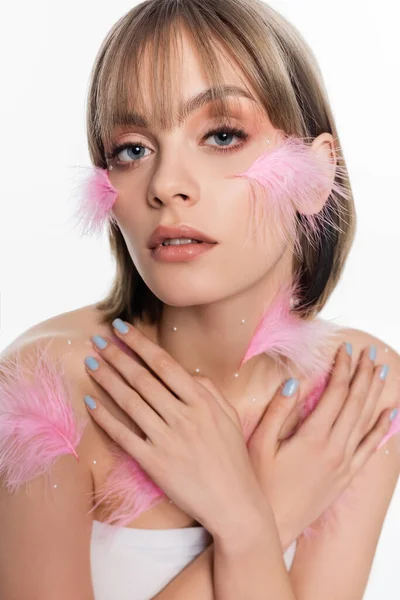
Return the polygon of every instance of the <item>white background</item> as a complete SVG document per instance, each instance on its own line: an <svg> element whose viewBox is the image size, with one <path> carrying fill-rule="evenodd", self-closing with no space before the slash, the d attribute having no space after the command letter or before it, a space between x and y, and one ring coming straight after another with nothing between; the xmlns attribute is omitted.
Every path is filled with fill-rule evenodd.
<svg viewBox="0 0 400 600"><path fill-rule="evenodd" d="M136 2L91 0L63 2L27 1L2 4L0 16L1 93L0 98L1 137L0 288L0 350L31 325L57 314L97 301L107 290L114 273L106 238L82 238L66 223L71 214L71 176L74 165L90 165L85 134L85 106L90 70L100 43L114 22L132 7ZM400 194L398 188L400 121L399 75L400 71L399 13L398 3L392 0L336 1L332 3L309 0L277 0L269 3L300 29L316 55L324 76L351 178L358 216L357 235L342 278L321 316L341 324L369 331L400 352L399 271ZM382 532L364 600L399 599L400 487L398 483Z"/></svg>

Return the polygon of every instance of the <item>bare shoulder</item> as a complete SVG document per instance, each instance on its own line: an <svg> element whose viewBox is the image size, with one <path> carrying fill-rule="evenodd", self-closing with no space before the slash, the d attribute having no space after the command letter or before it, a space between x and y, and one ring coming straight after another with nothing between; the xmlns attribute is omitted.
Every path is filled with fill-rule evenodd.
<svg viewBox="0 0 400 600"><path fill-rule="evenodd" d="M81 339L85 339L92 334L94 330L99 328L104 331L108 328L100 323L100 316L99 312L94 305L87 305L70 311L58 314L33 325L14 339L0 354L0 358L4 355L39 339L49 338L53 338L64 339L77 342Z"/></svg>
<svg viewBox="0 0 400 600"><path fill-rule="evenodd" d="M95 383L87 374L84 363L84 357L94 352L90 337L97 333L107 335L109 328L105 325L101 325L98 312L92 304L75 310L57 315L35 325L24 332L9 344L0 354L0 378L18 358L18 365L28 367L25 373L32 373L35 368L39 356L44 357L52 364L60 367L68 384L69 391L68 400L72 406L78 421L84 418L87 422L79 447L79 455L83 461L88 462L92 471L93 455L102 456L105 469L109 463L109 450L111 441L105 432L98 427L94 420L90 418L83 400L84 393L100 396L105 403L110 401L99 387L95 388Z"/></svg>
<svg viewBox="0 0 400 600"><path fill-rule="evenodd" d="M379 365L388 364L389 370L384 388L376 408L376 415L378 415L383 409L400 405L400 354L384 340L375 336L368 332L359 329L349 328L344 328L339 331L339 343L346 341L352 342L353 351L352 370L355 370L361 351L365 348L375 346L376 350L375 364Z"/></svg>

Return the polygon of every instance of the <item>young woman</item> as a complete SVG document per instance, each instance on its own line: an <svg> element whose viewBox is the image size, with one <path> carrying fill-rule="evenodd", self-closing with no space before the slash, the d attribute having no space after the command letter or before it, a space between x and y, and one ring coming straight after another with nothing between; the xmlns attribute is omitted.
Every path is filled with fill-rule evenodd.
<svg viewBox="0 0 400 600"><path fill-rule="evenodd" d="M396 381L400 375L400 356L380 340L361 330L335 327L317 318L339 279L354 237L355 213L351 188L336 129L315 57L297 30L267 4L252 0L146 0L124 15L109 32L95 60L88 102L88 139L93 169L84 187L78 212L84 231L99 230L106 221L117 271L111 291L101 302L56 316L29 329L2 352L0 376L0 598L89 600L158 599L225 600L362 598L384 519L400 470L399 420L393 410L399 402Z"/></svg>

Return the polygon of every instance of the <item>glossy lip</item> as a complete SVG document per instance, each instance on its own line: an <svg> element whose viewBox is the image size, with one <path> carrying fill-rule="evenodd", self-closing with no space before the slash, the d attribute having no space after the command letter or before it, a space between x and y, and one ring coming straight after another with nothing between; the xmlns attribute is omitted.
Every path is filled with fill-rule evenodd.
<svg viewBox="0 0 400 600"><path fill-rule="evenodd" d="M162 244L164 240L168 239L185 237L209 243L210 244L216 244L217 242L202 232L186 224L181 224L173 227L163 226L159 226L154 230L149 239L146 248L153 249Z"/></svg>
<svg viewBox="0 0 400 600"><path fill-rule="evenodd" d="M156 261L163 262L183 262L192 261L200 255L215 247L217 243L210 243L204 242L200 244L187 244L167 246L158 245L158 246L151 250L151 255Z"/></svg>

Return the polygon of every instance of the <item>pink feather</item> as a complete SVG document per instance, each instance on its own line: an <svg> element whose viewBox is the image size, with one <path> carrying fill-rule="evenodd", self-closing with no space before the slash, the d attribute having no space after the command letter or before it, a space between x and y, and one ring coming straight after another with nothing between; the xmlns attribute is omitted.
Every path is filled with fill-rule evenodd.
<svg viewBox="0 0 400 600"><path fill-rule="evenodd" d="M337 151L336 176L333 183L327 167L304 140L306 139L282 134L275 147L264 152L255 160L245 172L233 176L249 180L251 188L252 219L248 221L261 227L267 215L270 221L270 231L279 232L286 243L301 257L301 240L296 230L299 226L314 247L318 245L323 229L328 227L341 231L336 221L342 217L346 210L341 198L350 199L350 190L340 182L346 175L346 169L340 162L340 156ZM315 207L319 205L323 195L329 196L325 207L317 213ZM296 213L300 213L302 218L296 218ZM261 218L259 210L264 211Z"/></svg>
<svg viewBox="0 0 400 600"><path fill-rule="evenodd" d="M73 215L77 225L80 227L82 235L94 233L97 234L101 231L106 221L112 222L118 224L115 218L111 211L117 198L118 192L110 181L107 169L102 169L98 167L86 167L81 174L81 182L75 187L74 192L78 197L78 205Z"/></svg>
<svg viewBox="0 0 400 600"><path fill-rule="evenodd" d="M103 488L96 493L96 502L88 514L89 514L102 504L107 514L104 523L117 525L121 527L127 525L141 514L165 500L166 496L141 467L139 463L119 446L113 445L111 452L114 460Z"/></svg>
<svg viewBox="0 0 400 600"><path fill-rule="evenodd" d="M57 459L61 455L72 454L79 460L77 449L85 426L89 418L77 424L74 411L68 399L69 393L63 370L46 355L46 349L37 348L29 360L25 357L22 362L19 351L1 364L0 373L0 475L4 475L8 490L13 492L24 483L48 471Z"/></svg>
<svg viewBox="0 0 400 600"><path fill-rule="evenodd" d="M291 299L296 296L296 287L294 283L281 285L276 295L262 317L244 355L239 367L253 357L263 352L274 357L291 373L291 368L283 361L287 359L293 363L305 377L310 377L326 369L328 362L327 348L335 339L338 327L330 322L315 319L311 320L306 320L291 312Z"/></svg>

